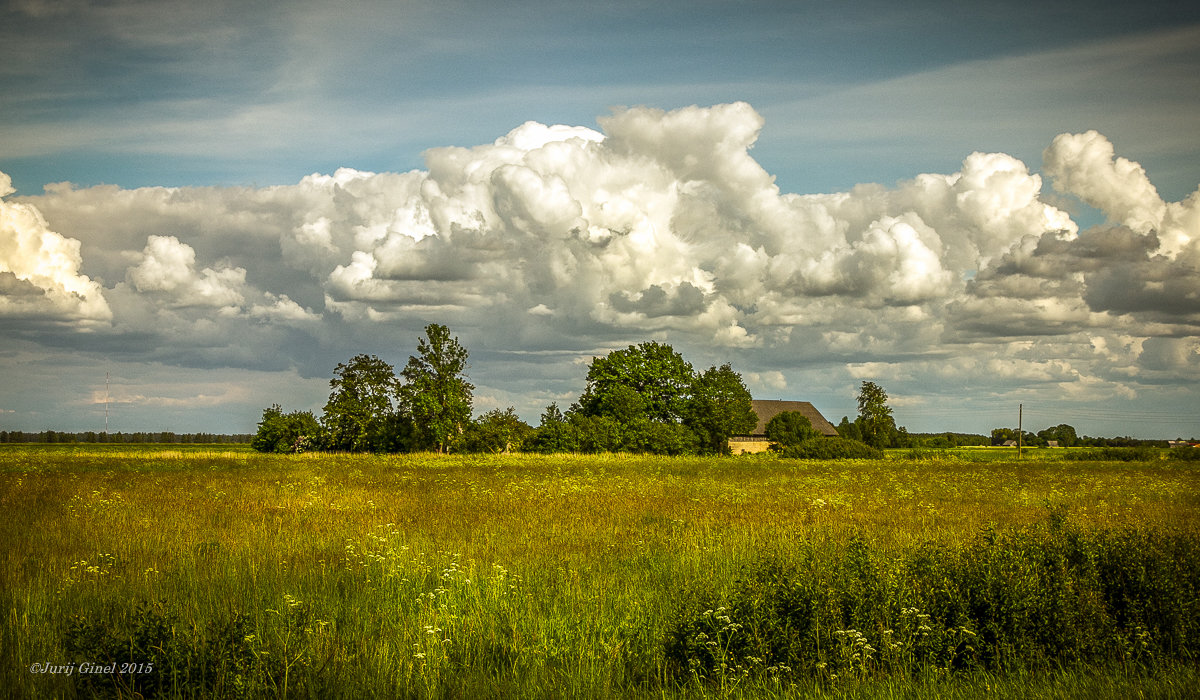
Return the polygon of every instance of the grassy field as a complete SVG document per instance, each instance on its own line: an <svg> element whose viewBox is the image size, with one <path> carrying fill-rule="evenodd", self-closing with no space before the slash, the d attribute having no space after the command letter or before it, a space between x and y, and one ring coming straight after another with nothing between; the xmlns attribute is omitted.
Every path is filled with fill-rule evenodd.
<svg viewBox="0 0 1200 700"><path fill-rule="evenodd" d="M224 446L4 446L0 448L0 687L15 697L970 697L1192 697L1200 682L1200 480L1196 461L1080 462L957 457L951 452L859 462L798 462L760 458L664 458L621 456L270 456Z"/></svg>

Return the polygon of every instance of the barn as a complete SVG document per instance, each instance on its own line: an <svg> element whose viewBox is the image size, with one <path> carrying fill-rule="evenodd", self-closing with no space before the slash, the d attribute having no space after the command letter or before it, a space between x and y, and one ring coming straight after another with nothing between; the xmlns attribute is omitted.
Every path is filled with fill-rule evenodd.
<svg viewBox="0 0 1200 700"><path fill-rule="evenodd" d="M752 408L759 419L752 435L734 436L730 438L729 445L733 454L757 453L767 451L770 446L765 433L767 423L778 414L788 411L798 412L808 418L814 429L825 436L834 437L838 435L836 429L810 402L777 400L752 400Z"/></svg>

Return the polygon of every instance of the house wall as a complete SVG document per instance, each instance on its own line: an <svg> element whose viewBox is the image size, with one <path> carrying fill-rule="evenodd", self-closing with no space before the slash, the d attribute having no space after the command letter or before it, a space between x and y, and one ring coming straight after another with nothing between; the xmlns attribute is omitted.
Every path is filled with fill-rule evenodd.
<svg viewBox="0 0 1200 700"><path fill-rule="evenodd" d="M765 439L745 438L730 438L729 445L732 454L736 455L741 454L755 454L769 451L770 442Z"/></svg>

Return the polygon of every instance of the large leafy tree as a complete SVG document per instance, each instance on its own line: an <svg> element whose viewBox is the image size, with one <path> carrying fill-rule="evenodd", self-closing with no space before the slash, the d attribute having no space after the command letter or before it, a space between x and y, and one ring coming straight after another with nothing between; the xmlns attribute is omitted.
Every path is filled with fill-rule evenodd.
<svg viewBox="0 0 1200 700"><path fill-rule="evenodd" d="M334 450L357 451L379 451L385 449L396 419L396 408L393 402L399 386L393 367L376 356L359 354L346 363L338 363L330 383L331 391L322 419L325 432L326 448Z"/></svg>
<svg viewBox="0 0 1200 700"><path fill-rule="evenodd" d="M773 450L782 450L823 436L812 425L810 419L797 411L784 411L773 417L765 427L765 432Z"/></svg>
<svg viewBox="0 0 1200 700"><path fill-rule="evenodd" d="M714 366L697 376L693 384L686 423L696 434L705 452L723 454L729 451L728 439L733 435L752 433L758 419L753 409L752 397L738 373L733 370L729 363L718 367Z"/></svg>
<svg viewBox="0 0 1200 700"><path fill-rule="evenodd" d="M858 424L864 442L873 447L880 449L890 446L897 431L891 408L887 404L888 396L882 387L872 382L863 381L857 399L859 411Z"/></svg>
<svg viewBox="0 0 1200 700"><path fill-rule="evenodd" d="M1061 424L1038 432L1036 436L1044 441L1057 441L1060 447L1073 447L1079 440L1076 430L1073 426L1066 424Z"/></svg>
<svg viewBox="0 0 1200 700"><path fill-rule="evenodd" d="M641 398L641 412L647 420L678 424L685 416L694 378L693 367L669 345L650 341L594 359L589 366L586 389L579 402L581 411L586 415L593 416L607 415L616 407L626 411L634 408L636 404L629 395L630 389Z"/></svg>
<svg viewBox="0 0 1200 700"><path fill-rule="evenodd" d="M467 368L468 352L443 324L431 324L425 327L425 336L418 341L418 356L410 356L407 364L401 373L406 382L400 392L403 404L412 418L419 440L429 447L435 447L438 452L445 452L454 439L461 434L471 418L474 385L468 382L464 373Z"/></svg>

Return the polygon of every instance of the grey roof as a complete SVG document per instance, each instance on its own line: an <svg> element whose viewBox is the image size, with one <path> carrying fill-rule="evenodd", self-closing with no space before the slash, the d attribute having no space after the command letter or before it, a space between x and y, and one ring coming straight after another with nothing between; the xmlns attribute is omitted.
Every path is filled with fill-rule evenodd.
<svg viewBox="0 0 1200 700"><path fill-rule="evenodd" d="M822 416L818 410L809 402L775 400L752 400L753 411L758 415L758 422L753 434L760 436L765 436L766 425L774 416L787 411L796 411L807 417L814 428L823 435L833 437L838 435L834 426Z"/></svg>

